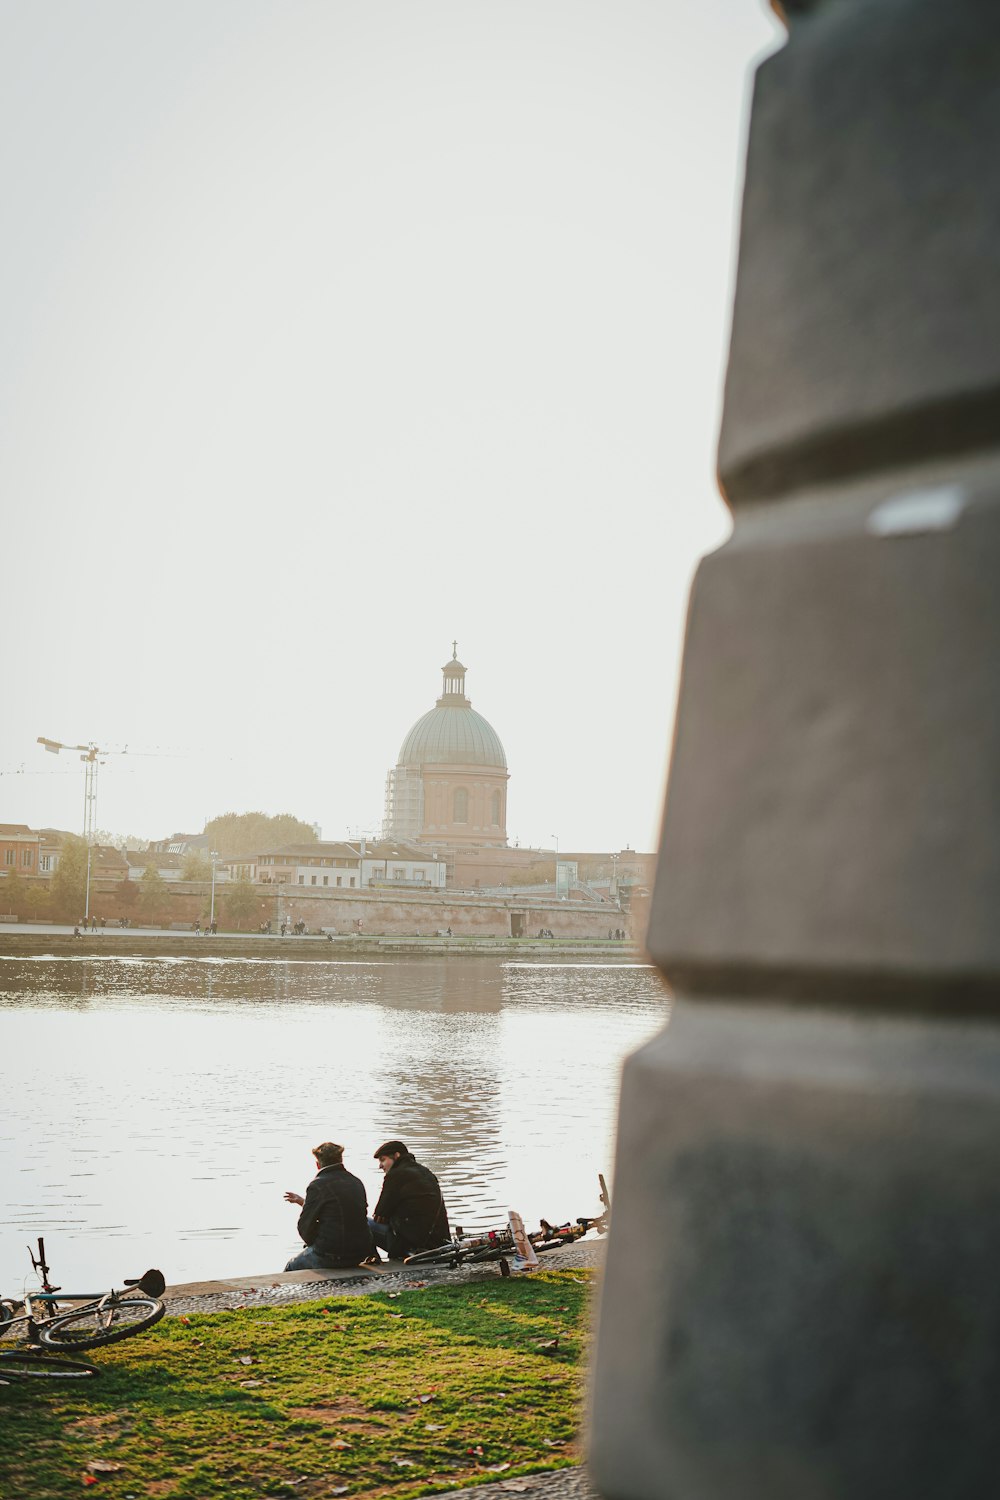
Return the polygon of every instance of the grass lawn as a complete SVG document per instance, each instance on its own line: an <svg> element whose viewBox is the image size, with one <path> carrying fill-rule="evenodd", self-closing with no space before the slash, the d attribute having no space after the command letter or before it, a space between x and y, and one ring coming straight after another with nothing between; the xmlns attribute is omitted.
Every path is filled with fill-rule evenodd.
<svg viewBox="0 0 1000 1500"><path fill-rule="evenodd" d="M576 1463L589 1315L590 1273L565 1270L426 1289L165 1319L150 1332L85 1356L101 1367L100 1377L63 1390L58 1382L36 1380L0 1388L0 1497L4 1500L42 1500L88 1490L121 1500L128 1496L197 1500L212 1497L387 1495L399 1500Z"/></svg>

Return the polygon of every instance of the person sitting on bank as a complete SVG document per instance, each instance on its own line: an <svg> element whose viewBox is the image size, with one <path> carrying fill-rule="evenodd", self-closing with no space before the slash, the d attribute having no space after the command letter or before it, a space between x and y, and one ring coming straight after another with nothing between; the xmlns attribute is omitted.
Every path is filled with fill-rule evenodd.
<svg viewBox="0 0 1000 1500"><path fill-rule="evenodd" d="M367 1195L362 1181L343 1166L343 1146L325 1141L312 1150L318 1172L307 1188L305 1198L292 1191L285 1192L284 1199L301 1207L297 1228L306 1248L287 1262L285 1271L345 1268L359 1265L373 1254L374 1249L367 1213Z"/></svg>
<svg viewBox="0 0 1000 1500"><path fill-rule="evenodd" d="M393 1139L383 1143L374 1154L386 1178L373 1216L368 1223L377 1246L386 1251L391 1259L401 1259L417 1250L437 1247L449 1239L450 1234L446 1207L437 1178L427 1167L419 1163L401 1140Z"/></svg>

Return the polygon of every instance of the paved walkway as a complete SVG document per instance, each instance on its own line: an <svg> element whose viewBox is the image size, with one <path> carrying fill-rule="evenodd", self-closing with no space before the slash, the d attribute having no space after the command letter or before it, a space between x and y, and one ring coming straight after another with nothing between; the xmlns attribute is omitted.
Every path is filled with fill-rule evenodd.
<svg viewBox="0 0 1000 1500"><path fill-rule="evenodd" d="M520 1476L513 1479L435 1495L435 1500L484 1500L511 1500L512 1495L523 1494L530 1500L598 1500L597 1491L591 1486L585 1467L579 1466L535 1475Z"/></svg>
<svg viewBox="0 0 1000 1500"><path fill-rule="evenodd" d="M168 1286L164 1294L169 1315L236 1310L245 1307L286 1305L295 1302L333 1296L365 1295L384 1290L395 1292L435 1285L460 1284L496 1278L501 1273L495 1263L462 1266L454 1270L444 1267L408 1267L401 1261L384 1261L382 1265L335 1270L262 1273L256 1276L236 1277ZM573 1247L546 1253L541 1262L543 1269L599 1268L603 1265L605 1241L597 1238L577 1242Z"/></svg>

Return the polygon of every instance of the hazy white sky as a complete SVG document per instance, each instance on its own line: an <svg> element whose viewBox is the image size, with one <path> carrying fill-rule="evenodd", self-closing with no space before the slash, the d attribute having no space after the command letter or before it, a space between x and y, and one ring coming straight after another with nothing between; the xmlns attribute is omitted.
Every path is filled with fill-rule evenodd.
<svg viewBox="0 0 1000 1500"><path fill-rule="evenodd" d="M228 810L293 811L333 837L379 824L385 775L410 724L434 703L453 636L469 669L467 692L507 747L510 838L564 848L652 847L657 833L687 589L696 560L729 530L713 481L750 64L781 37L762 0L384 0L376 5L325 0L10 0L0 4L0 299L0 470L3 624L0 820L80 828L84 771L77 758L45 756L35 736L128 749L101 769L97 823L155 838Z"/></svg>

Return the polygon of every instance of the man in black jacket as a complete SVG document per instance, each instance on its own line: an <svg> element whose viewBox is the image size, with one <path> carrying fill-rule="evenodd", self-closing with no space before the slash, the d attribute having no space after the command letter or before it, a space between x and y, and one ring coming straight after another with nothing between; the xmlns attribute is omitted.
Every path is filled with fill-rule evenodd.
<svg viewBox="0 0 1000 1500"><path fill-rule="evenodd" d="M301 1207L297 1228L307 1248L287 1262L285 1271L349 1267L359 1265L373 1254L374 1248L367 1216L367 1197L363 1183L343 1166L343 1146L326 1141L313 1150L318 1173L307 1188L305 1198L291 1191L284 1193L285 1200Z"/></svg>
<svg viewBox="0 0 1000 1500"><path fill-rule="evenodd" d="M374 1154L386 1179L372 1218L368 1222L377 1245L388 1252L391 1258L403 1258L419 1249L435 1247L447 1241L450 1235L446 1208L437 1178L410 1153L402 1141L394 1139L384 1142Z"/></svg>

